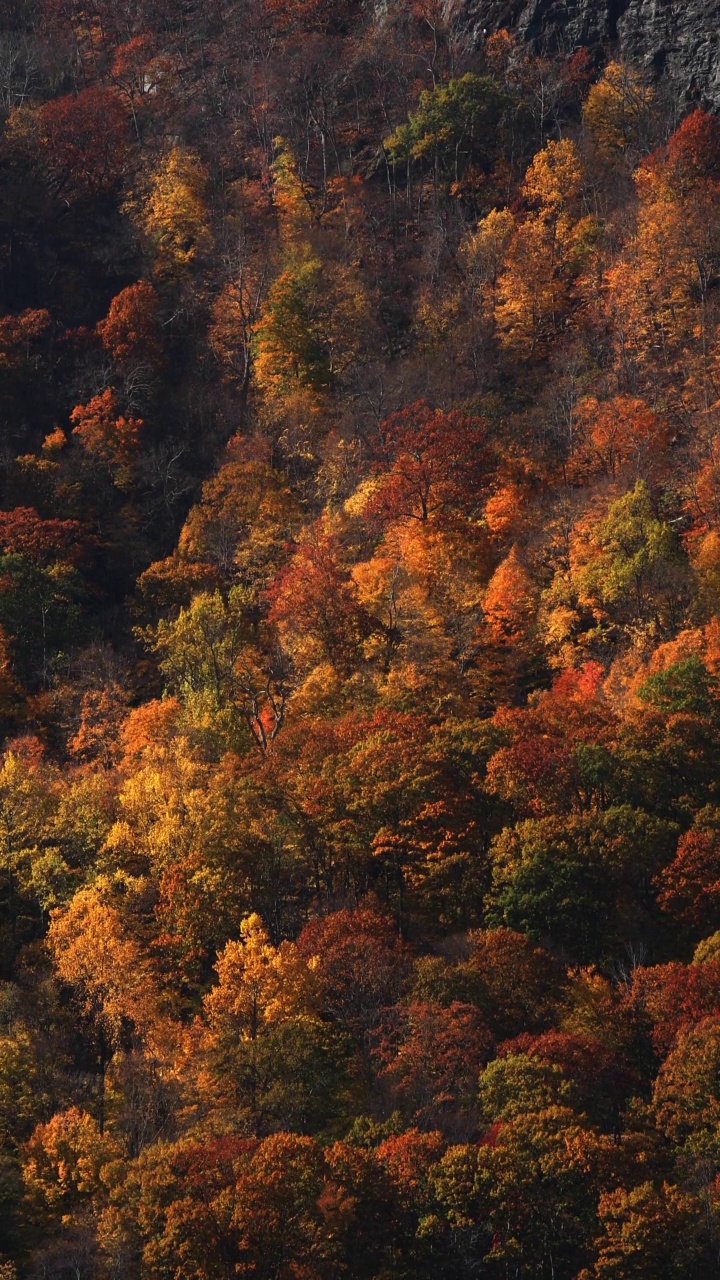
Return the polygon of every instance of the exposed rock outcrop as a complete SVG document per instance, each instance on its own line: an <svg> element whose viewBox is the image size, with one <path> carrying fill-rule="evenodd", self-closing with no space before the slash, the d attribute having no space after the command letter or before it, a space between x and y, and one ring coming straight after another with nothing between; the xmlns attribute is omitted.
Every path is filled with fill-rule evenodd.
<svg viewBox="0 0 720 1280"><path fill-rule="evenodd" d="M539 49L572 51L582 46L617 54L645 68L654 79L663 80L684 100L704 102L720 108L720 0L463 0L464 18L477 40L503 27L512 30L521 38Z"/></svg>

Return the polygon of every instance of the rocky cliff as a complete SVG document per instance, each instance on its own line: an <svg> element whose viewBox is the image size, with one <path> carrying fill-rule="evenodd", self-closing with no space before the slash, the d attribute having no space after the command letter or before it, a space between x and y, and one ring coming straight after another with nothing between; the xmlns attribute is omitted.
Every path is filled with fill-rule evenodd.
<svg viewBox="0 0 720 1280"><path fill-rule="evenodd" d="M463 0L464 17L477 40L504 26L537 48L574 50L581 46L601 49L645 66L654 79L663 80L684 100L704 102L720 108L720 0Z"/></svg>

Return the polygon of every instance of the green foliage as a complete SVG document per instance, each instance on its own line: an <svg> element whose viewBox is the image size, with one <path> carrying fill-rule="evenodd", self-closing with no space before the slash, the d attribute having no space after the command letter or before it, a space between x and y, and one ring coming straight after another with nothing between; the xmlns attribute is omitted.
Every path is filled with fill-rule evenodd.
<svg viewBox="0 0 720 1280"><path fill-rule="evenodd" d="M525 821L497 836L492 851L492 885L488 901L489 921L525 932L540 941L550 939L581 962L598 961L624 940L629 943L640 928L648 929L642 915L653 907L652 877L671 859L676 831L673 825L624 806L608 809L605 813L565 819L551 818Z"/></svg>
<svg viewBox="0 0 720 1280"><path fill-rule="evenodd" d="M676 662L648 678L638 691L638 698L666 714L671 714L688 712L707 717L717 714L717 681L697 655L693 655L683 661Z"/></svg>
<svg viewBox="0 0 720 1280"><path fill-rule="evenodd" d="M429 158L438 163L446 174L458 180L461 170L469 163L487 164L495 152L497 144L497 131L508 99L499 89L492 78L469 73L421 93L418 110L410 113L408 123L400 126L385 141L385 147L393 160Z"/></svg>
<svg viewBox="0 0 720 1280"><path fill-rule="evenodd" d="M484 1121L489 1125L502 1121L511 1121L520 1115L533 1112L541 1112L553 1106L568 1106L572 1098L572 1089L558 1066L521 1054L511 1054L490 1063L479 1078L479 1100Z"/></svg>
<svg viewBox="0 0 720 1280"><path fill-rule="evenodd" d="M212 742L213 736L229 745L241 744L249 732L255 742L264 749L281 726L288 686L286 661L268 636L265 645L255 626L251 598L244 588L234 587L225 600L220 592L196 595L188 608L182 609L174 622L161 621L155 631L147 633L149 644L161 657L160 666L170 689L181 696L188 710L191 723Z"/></svg>
<svg viewBox="0 0 720 1280"><path fill-rule="evenodd" d="M273 283L269 291L266 312L256 334L256 372L262 384L270 388L280 383L296 381L301 387L314 391L326 390L330 383L330 356L324 337L320 306L324 288L321 262L309 255L286 267Z"/></svg>
<svg viewBox="0 0 720 1280"><path fill-rule="evenodd" d="M672 530L654 514L649 488L640 480L633 489L610 504L607 515L593 530L592 539L597 550L577 576L580 590L597 599L612 612L617 611L619 617L631 619L639 623L647 620L677 616L680 596L685 586L685 564Z"/></svg>
<svg viewBox="0 0 720 1280"><path fill-rule="evenodd" d="M83 607L87 599L81 578L75 569L61 563L43 569L20 554L0 555L0 623L13 638L13 663L21 680L35 686L47 683L58 663L81 638L86 621Z"/></svg>
<svg viewBox="0 0 720 1280"><path fill-rule="evenodd" d="M466 40L459 6L292 0L221 6L13 1L0 14L0 787L0 1280L705 1280L718 1274L720 1230L720 435L718 431L720 208L720 123L700 109L675 126L673 94L651 92L640 72L586 52L533 51L531 26Z"/></svg>

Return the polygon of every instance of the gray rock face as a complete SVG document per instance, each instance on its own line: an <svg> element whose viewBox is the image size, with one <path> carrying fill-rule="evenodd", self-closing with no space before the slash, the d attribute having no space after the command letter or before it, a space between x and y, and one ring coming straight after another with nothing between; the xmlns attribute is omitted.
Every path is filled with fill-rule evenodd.
<svg viewBox="0 0 720 1280"><path fill-rule="evenodd" d="M613 53L644 67L654 79L666 81L682 101L699 102L720 107L720 0L463 0L461 7L468 26L477 40L482 39L483 31L491 32L506 27L537 49L573 51L582 46Z"/></svg>

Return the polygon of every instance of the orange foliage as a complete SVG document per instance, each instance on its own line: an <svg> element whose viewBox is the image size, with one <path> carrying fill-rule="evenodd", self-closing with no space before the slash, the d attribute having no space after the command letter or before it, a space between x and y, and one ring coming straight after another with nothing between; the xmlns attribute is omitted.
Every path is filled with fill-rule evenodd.
<svg viewBox="0 0 720 1280"><path fill-rule="evenodd" d="M663 455L669 443L670 431L668 424L640 399L624 396L617 396L603 403L592 399L584 400L579 407L580 419L588 437L588 443L601 467L612 477L618 470L630 464L635 476L646 478L663 465Z"/></svg>
<svg viewBox="0 0 720 1280"><path fill-rule="evenodd" d="M132 462L139 448L142 420L118 415L115 394L109 389L90 400L86 405L77 406L70 415L74 425L72 435L77 437L85 452L92 458L113 470L117 479L124 483L128 467Z"/></svg>
<svg viewBox="0 0 720 1280"><path fill-rule="evenodd" d="M518 548L514 545L509 554L494 573L488 585L483 602L485 617L493 637L501 641L516 642L527 637L533 625L537 604L536 588L528 571L522 562Z"/></svg>
<svg viewBox="0 0 720 1280"><path fill-rule="evenodd" d="M352 664L357 655L360 642L371 630L371 624L358 602L355 585L347 572L341 567L339 541L321 528L310 529L303 537L291 561L278 575L269 592L271 603L270 619L287 638L297 637L301 645L305 640L318 647L321 653L342 668Z"/></svg>
<svg viewBox="0 0 720 1280"><path fill-rule="evenodd" d="M16 507L9 511L0 511L0 548L6 553L23 555L41 567L58 561L77 565L87 552L90 541L89 534L80 523L74 520L42 519L33 508Z"/></svg>
<svg viewBox="0 0 720 1280"><path fill-rule="evenodd" d="M117 363L122 365L130 360L142 360L155 367L161 356L160 335L158 317L159 299L152 285L144 280L121 291L112 301L107 317L96 326L97 333Z"/></svg>

